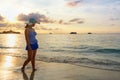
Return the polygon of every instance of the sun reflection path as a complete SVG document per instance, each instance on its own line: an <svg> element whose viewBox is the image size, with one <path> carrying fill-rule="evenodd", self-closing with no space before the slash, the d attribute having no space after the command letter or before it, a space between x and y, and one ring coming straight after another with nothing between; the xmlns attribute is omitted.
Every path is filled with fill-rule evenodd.
<svg viewBox="0 0 120 80"><path fill-rule="evenodd" d="M4 69L8 70L6 69L12 68L15 64L15 59L11 56L2 56L0 60L1 60L0 67L0 68Z"/></svg>
<svg viewBox="0 0 120 80"><path fill-rule="evenodd" d="M1 61L0 66L0 80L11 80L13 79L9 79L13 76L11 69L15 69L13 67L15 66L16 60L17 59L15 59L11 56L7 56L1 55L3 56L0 55L1 56L0 63Z"/></svg>
<svg viewBox="0 0 120 80"><path fill-rule="evenodd" d="M6 56L5 59L4 67L7 68L12 66L12 61L13 61L11 56Z"/></svg>
<svg viewBox="0 0 120 80"><path fill-rule="evenodd" d="M8 33L7 38L6 44L10 47L14 47L16 42L16 36L13 34L9 34Z"/></svg>

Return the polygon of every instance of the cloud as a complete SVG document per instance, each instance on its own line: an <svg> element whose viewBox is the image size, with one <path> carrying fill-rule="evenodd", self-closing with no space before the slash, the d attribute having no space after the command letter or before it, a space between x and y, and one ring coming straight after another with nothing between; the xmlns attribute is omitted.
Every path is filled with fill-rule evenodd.
<svg viewBox="0 0 120 80"><path fill-rule="evenodd" d="M4 21L4 17L0 15L0 21Z"/></svg>
<svg viewBox="0 0 120 80"><path fill-rule="evenodd" d="M74 7L80 5L80 3L83 1L81 0L70 0L67 2L67 6L72 7Z"/></svg>
<svg viewBox="0 0 120 80"><path fill-rule="evenodd" d="M27 15L25 14L19 14L17 18L18 21L22 21L25 22L29 20L29 18L34 18L38 21L45 23L52 23L56 22L56 21L49 18L42 14L36 13L31 13Z"/></svg>
<svg viewBox="0 0 120 80"><path fill-rule="evenodd" d="M6 19L4 17L0 15L0 27L2 27L8 25L4 23L4 19Z"/></svg>
<svg viewBox="0 0 120 80"><path fill-rule="evenodd" d="M120 19L120 18L110 18L111 21L119 21Z"/></svg>
<svg viewBox="0 0 120 80"><path fill-rule="evenodd" d="M70 22L75 22L81 20L80 18L76 18L74 19L68 21Z"/></svg>
<svg viewBox="0 0 120 80"><path fill-rule="evenodd" d="M62 19L58 21L58 24L67 25L74 24L72 23L80 24L84 23L84 19L80 18L76 18L66 21L62 20Z"/></svg>
<svg viewBox="0 0 120 80"><path fill-rule="evenodd" d="M66 1L66 5L69 7L74 7L82 5L83 7L87 7L91 9L92 8L104 8L108 7L109 8L114 7L118 7L119 9L120 5L120 0L91 0L93 1L89 0L64 0Z"/></svg>
<svg viewBox="0 0 120 80"><path fill-rule="evenodd" d="M49 28L44 26L40 26L40 29L45 30L62 30L59 28Z"/></svg>
<svg viewBox="0 0 120 80"><path fill-rule="evenodd" d="M31 13L27 15L25 14L19 14L17 18L19 21L27 21L31 18L35 18L37 21L41 21L39 20L45 16L38 13Z"/></svg>
<svg viewBox="0 0 120 80"><path fill-rule="evenodd" d="M0 27L3 27L7 25L8 24L0 23Z"/></svg>
<svg viewBox="0 0 120 80"><path fill-rule="evenodd" d="M68 21L67 22L62 19L58 20L55 20L48 17L45 17L47 16L42 14L36 13L32 13L28 14L27 15L25 14L19 14L17 18L18 20L24 22L28 22L29 18L31 18L31 17L36 19L36 20L41 22L44 23L51 23L65 25L69 25L73 23L78 23L79 24L84 23L83 19L81 18L75 18ZM44 27L43 28L44 30ZM45 27L45 29L46 29L46 28ZM49 28L49 30L50 30L50 29Z"/></svg>
<svg viewBox="0 0 120 80"><path fill-rule="evenodd" d="M65 22L65 21L61 19L61 20L58 21L58 24L67 25L71 24L69 23L71 22Z"/></svg>
<svg viewBox="0 0 120 80"><path fill-rule="evenodd" d="M45 16L41 18L40 21L44 23L55 23L57 21L52 19L51 19Z"/></svg>
<svg viewBox="0 0 120 80"><path fill-rule="evenodd" d="M79 21L76 23L80 24L84 23L84 21Z"/></svg>
<svg viewBox="0 0 120 80"><path fill-rule="evenodd" d="M69 23L76 23L80 24L84 23L84 20L81 18L76 18L69 20Z"/></svg>

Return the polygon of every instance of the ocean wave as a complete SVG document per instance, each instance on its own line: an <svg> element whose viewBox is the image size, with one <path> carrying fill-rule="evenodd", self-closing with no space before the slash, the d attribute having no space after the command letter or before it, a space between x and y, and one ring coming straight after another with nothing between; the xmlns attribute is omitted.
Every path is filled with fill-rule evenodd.
<svg viewBox="0 0 120 80"><path fill-rule="evenodd" d="M1 49L19 49L24 47L4 47L0 46Z"/></svg>
<svg viewBox="0 0 120 80"><path fill-rule="evenodd" d="M111 53L115 53L119 54L120 53L120 49L110 48L105 48L98 46L83 45L82 45L78 45L80 46L71 46L67 47L69 46L59 47L54 46L56 47L49 47L45 48L43 47L39 47L39 50L43 51L54 52L68 53L82 53L80 54L84 53L88 53L86 54L91 53L95 54L100 53L104 54L108 53L106 54ZM16 47L2 46L0 46L0 49L23 49L26 47L19 47L21 46Z"/></svg>
<svg viewBox="0 0 120 80"><path fill-rule="evenodd" d="M59 57L51 57L53 58L43 56L39 56L38 55L37 60L39 60L47 62L53 62L62 63L66 63L80 66L84 66L89 67L101 69L111 70L115 70L120 71L120 62L110 60L106 59L96 59L82 58L67 57L63 56Z"/></svg>
<svg viewBox="0 0 120 80"><path fill-rule="evenodd" d="M70 64L74 65L87 67L99 69L110 70L116 71L120 71L120 62L107 59L96 59L98 58L94 59L83 57L79 58L67 56L56 56L52 57L48 56L50 57L42 55L37 55L36 58L36 60L40 61L49 62L64 63ZM15 54L17 55L13 54L6 54L8 55L16 57L25 58L26 58L27 55L25 54L21 55Z"/></svg>
<svg viewBox="0 0 120 80"><path fill-rule="evenodd" d="M64 57L51 57L53 58L43 56L39 56L38 58L37 56L37 60L39 60L47 62L51 62L64 63L75 64L73 65L84 66L89 67L102 69L111 70L115 70L120 71L120 62L110 60L106 59L95 59L97 60L93 59L85 58L81 58L67 57L62 56Z"/></svg>
<svg viewBox="0 0 120 80"><path fill-rule="evenodd" d="M69 47L64 47L62 48L71 49L86 49L90 47L85 45L79 45L81 46L77 46Z"/></svg>
<svg viewBox="0 0 120 80"><path fill-rule="evenodd" d="M95 52L106 53L120 53L120 49L99 49L95 50Z"/></svg>
<svg viewBox="0 0 120 80"><path fill-rule="evenodd" d="M49 62L64 63L70 64L74 65L87 67L99 69L110 70L116 71L120 71L120 62L115 61L107 59L97 59L83 58L85 57L81 58L70 57L66 56L67 57L64 56L50 57L45 56L41 55L37 56L36 55L36 59L39 61ZM26 58L26 55L21 55L23 56L19 55L16 55L8 54L16 57Z"/></svg>
<svg viewBox="0 0 120 80"><path fill-rule="evenodd" d="M54 52L58 52L71 53L82 53L80 54L85 53L83 54L88 53L86 54L90 53L97 54L97 53L108 54L110 53L111 55L111 53L120 54L120 49L108 48L103 48L99 46L94 47L96 46L83 46L81 47L69 47L55 48L56 47L48 49L48 51Z"/></svg>

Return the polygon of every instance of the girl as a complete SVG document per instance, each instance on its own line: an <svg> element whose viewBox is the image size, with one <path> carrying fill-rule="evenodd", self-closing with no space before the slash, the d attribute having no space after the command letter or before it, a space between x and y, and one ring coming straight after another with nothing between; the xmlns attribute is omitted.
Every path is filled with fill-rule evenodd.
<svg viewBox="0 0 120 80"><path fill-rule="evenodd" d="M31 61L32 66L32 70L35 71L36 70L35 67L35 58L38 47L38 42L35 36L36 36L36 33L34 29L33 28L37 22L34 18L30 18L29 21L28 25L27 23L25 27L26 29L25 30L25 34L26 44L27 44L26 48L28 55L28 57L25 61L21 69L23 72L24 70L26 65Z"/></svg>

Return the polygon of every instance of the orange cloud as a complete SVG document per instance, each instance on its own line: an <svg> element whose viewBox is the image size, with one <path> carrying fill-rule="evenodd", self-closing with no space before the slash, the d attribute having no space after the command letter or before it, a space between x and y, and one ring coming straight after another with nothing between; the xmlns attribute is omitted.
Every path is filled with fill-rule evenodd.
<svg viewBox="0 0 120 80"><path fill-rule="evenodd" d="M69 1L67 4L67 6L72 7L74 7L80 5L80 3L83 1L81 0L71 0L73 1Z"/></svg>

